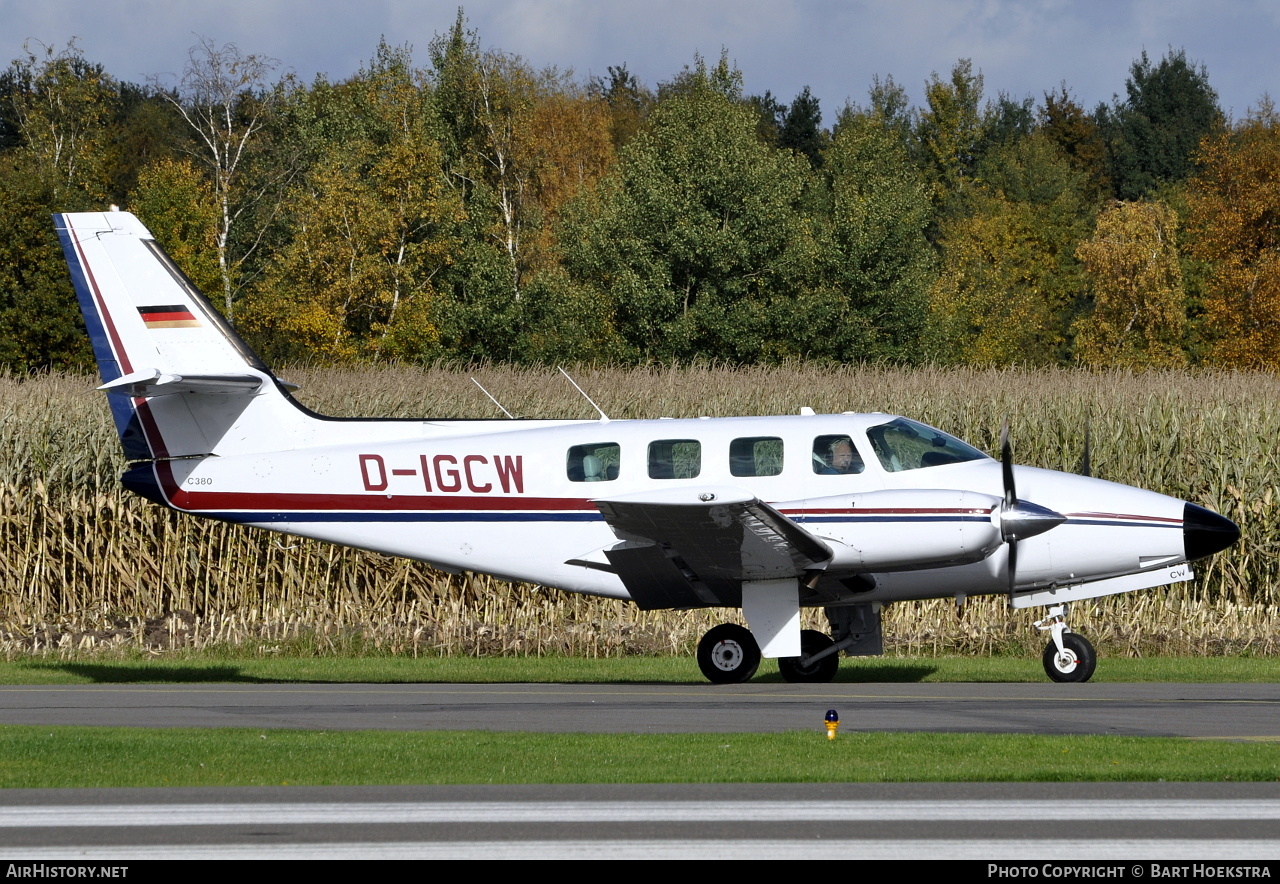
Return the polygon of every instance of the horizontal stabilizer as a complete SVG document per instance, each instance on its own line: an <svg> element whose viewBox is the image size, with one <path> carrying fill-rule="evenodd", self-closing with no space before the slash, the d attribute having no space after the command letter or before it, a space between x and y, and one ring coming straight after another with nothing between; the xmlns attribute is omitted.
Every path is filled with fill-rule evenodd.
<svg viewBox="0 0 1280 884"><path fill-rule="evenodd" d="M246 374L184 374L164 373L157 369L144 369L120 377L99 387L101 391L109 393L123 393L138 397L151 397L184 393L211 394L252 394L261 390L264 380L260 375Z"/></svg>

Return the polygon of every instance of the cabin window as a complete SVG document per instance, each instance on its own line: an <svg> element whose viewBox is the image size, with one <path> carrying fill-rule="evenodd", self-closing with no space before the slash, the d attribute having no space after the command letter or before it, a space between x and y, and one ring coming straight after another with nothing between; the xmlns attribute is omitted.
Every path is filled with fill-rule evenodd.
<svg viewBox="0 0 1280 884"><path fill-rule="evenodd" d="M701 444L696 440L661 440L650 443L648 451L648 474L651 479L687 479L696 477L700 474L701 458Z"/></svg>
<svg viewBox="0 0 1280 884"><path fill-rule="evenodd" d="M985 459L985 454L960 440L925 425L899 417L889 423L869 428L867 434L878 459L887 471L896 472Z"/></svg>
<svg viewBox="0 0 1280 884"><path fill-rule="evenodd" d="M611 481L617 478L619 471L620 445L609 442L574 446L569 449L567 459L567 475L571 482L586 482Z"/></svg>
<svg viewBox="0 0 1280 884"><path fill-rule="evenodd" d="M850 436L843 434L834 434L815 437L812 456L813 473L828 475L839 475L858 474L864 472L865 464Z"/></svg>
<svg viewBox="0 0 1280 884"><path fill-rule="evenodd" d="M733 440L730 446L730 473L736 477L758 477L775 476L781 473L783 464L783 439L776 437L746 437Z"/></svg>

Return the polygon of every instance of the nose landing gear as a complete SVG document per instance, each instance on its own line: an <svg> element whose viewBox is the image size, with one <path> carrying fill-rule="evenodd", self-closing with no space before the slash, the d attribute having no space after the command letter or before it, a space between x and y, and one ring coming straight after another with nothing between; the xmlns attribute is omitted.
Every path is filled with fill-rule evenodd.
<svg viewBox="0 0 1280 884"><path fill-rule="evenodd" d="M1034 623L1038 630L1050 632L1052 637L1043 654L1043 664L1046 673L1051 680L1062 683L1085 682L1091 678L1096 667L1096 653L1090 642L1081 634L1069 631L1066 622L1066 605L1050 606L1047 618Z"/></svg>

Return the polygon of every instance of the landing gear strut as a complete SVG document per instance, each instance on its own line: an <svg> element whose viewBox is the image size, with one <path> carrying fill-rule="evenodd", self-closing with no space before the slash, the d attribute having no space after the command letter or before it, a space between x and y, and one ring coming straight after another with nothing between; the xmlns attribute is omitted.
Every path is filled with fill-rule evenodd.
<svg viewBox="0 0 1280 884"><path fill-rule="evenodd" d="M1034 623L1042 631L1049 631L1052 637L1043 654L1043 663L1046 674L1054 681L1063 683L1088 681L1096 669L1096 653L1090 642L1081 634L1069 631L1066 622L1066 605L1050 606L1047 618Z"/></svg>
<svg viewBox="0 0 1280 884"><path fill-rule="evenodd" d="M813 656L834 646L834 641L821 631L807 629L801 631L801 657L778 658L779 672L785 681L795 683L826 683L832 681L839 669L839 658L838 649L834 649L827 655L816 660L811 660ZM802 663L806 660L810 661L807 666Z"/></svg>

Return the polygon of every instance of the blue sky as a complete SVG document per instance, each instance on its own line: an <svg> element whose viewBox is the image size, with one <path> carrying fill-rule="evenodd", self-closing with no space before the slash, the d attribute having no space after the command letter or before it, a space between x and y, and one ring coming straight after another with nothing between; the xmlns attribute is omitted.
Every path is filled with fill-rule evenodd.
<svg viewBox="0 0 1280 884"><path fill-rule="evenodd" d="M917 104L932 71L945 76L957 59L967 56L984 75L988 98L1002 91L1038 99L1064 82L1087 109L1122 92L1130 64L1145 49L1154 60L1174 46L1205 67L1226 111L1238 118L1265 93L1280 95L1280 3L1177 0L908 0L732 0L491 0L464 4L466 16L484 46L520 55L538 67L570 68L583 79L622 62L648 86L670 78L699 53L713 62L723 49L743 72L748 93L770 91L787 102L807 84L820 100L828 123L847 98L862 102L874 75L892 75ZM321 72L336 80L356 72L384 35L391 45L412 45L417 62L426 65L428 42L451 26L459 3L430 0L202 0L98 0L0 0L0 63L19 57L28 38L59 48L74 36L86 56L120 79L144 82L150 75L179 75L197 35L272 57L307 81Z"/></svg>

